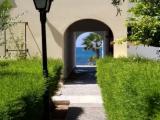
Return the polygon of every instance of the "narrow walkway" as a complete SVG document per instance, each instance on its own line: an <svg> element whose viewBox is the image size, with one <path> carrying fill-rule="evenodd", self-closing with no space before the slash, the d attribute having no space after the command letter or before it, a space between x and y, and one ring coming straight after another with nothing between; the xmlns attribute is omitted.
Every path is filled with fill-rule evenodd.
<svg viewBox="0 0 160 120"><path fill-rule="evenodd" d="M54 101L59 100L69 100L70 102L69 108L67 113L66 120L105 120L105 116L104 111L102 104L103 104L102 101L101 94L98 86L96 83L95 72L95 68L93 67L86 67L84 68L80 67L76 69L74 74L71 75L71 76L65 84L63 88L62 89L62 95L58 96L55 96L52 98Z"/></svg>

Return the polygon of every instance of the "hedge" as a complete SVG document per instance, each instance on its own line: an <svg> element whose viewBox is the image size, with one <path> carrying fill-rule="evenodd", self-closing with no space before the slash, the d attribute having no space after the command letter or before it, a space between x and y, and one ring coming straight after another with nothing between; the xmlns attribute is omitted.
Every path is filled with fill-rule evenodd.
<svg viewBox="0 0 160 120"><path fill-rule="evenodd" d="M97 80L101 89L104 102L104 104L106 112L106 116L108 116L108 120L160 120L160 61L154 61L136 58L121 58L117 59L109 58L110 57L97 61Z"/></svg>
<svg viewBox="0 0 160 120"><path fill-rule="evenodd" d="M46 86L46 82L43 78L42 73L41 60L39 59L32 59L28 60L14 60L0 61L0 120L39 120L42 118L43 112L43 96ZM60 72L62 68L62 64L61 60L54 60L50 59L48 64L49 68L49 79L48 77L50 89L51 87L53 92L57 89L57 85L61 72Z"/></svg>

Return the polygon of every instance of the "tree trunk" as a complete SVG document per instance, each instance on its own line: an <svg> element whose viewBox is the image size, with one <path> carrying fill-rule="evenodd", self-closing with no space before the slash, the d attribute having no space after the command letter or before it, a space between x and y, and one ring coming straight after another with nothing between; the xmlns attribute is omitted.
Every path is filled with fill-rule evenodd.
<svg viewBox="0 0 160 120"><path fill-rule="evenodd" d="M97 49L98 47L98 43L96 42L96 49L95 50L96 54L96 58L99 59L100 55L100 51L101 50Z"/></svg>
<svg viewBox="0 0 160 120"><path fill-rule="evenodd" d="M100 57L100 50L98 49L96 49L95 53L96 51L96 58L99 59Z"/></svg>

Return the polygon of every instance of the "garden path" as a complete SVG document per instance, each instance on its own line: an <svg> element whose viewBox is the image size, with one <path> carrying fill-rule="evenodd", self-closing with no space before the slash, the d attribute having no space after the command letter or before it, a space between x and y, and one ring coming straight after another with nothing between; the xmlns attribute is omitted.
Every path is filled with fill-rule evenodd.
<svg viewBox="0 0 160 120"><path fill-rule="evenodd" d="M79 67L75 69L75 71L65 83L61 91L61 95L52 97L52 100L55 101L63 101L65 100L70 102L69 107L67 111L66 119L64 120L105 120L105 115L103 107L103 104L99 87L96 83L96 79L95 74L96 72L95 67Z"/></svg>

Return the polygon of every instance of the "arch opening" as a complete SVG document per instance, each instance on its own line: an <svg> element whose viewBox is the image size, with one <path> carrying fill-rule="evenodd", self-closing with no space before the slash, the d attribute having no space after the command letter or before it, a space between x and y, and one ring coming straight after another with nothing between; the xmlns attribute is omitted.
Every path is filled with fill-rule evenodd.
<svg viewBox="0 0 160 120"><path fill-rule="evenodd" d="M103 56L112 55L113 55L113 45L111 44L114 38L112 30L104 23L100 21L92 19L82 19L84 20L80 20L73 23L68 27L65 33L64 44L64 77L67 78L74 69L76 66L76 41L78 37L79 36L84 33L89 32L93 32L98 34L102 36L103 40Z"/></svg>
<svg viewBox="0 0 160 120"><path fill-rule="evenodd" d="M83 32L79 35L77 35L75 43L76 44L75 47L76 52L75 53L75 58L76 62L75 60L76 67L81 66L95 66L96 64L95 60L96 60L97 56L98 58L102 58L104 56L103 47L104 49L103 45L103 41L104 35L102 34L103 32L100 34L99 33L101 32L95 33L97 32ZM96 40L94 39L97 38Z"/></svg>

